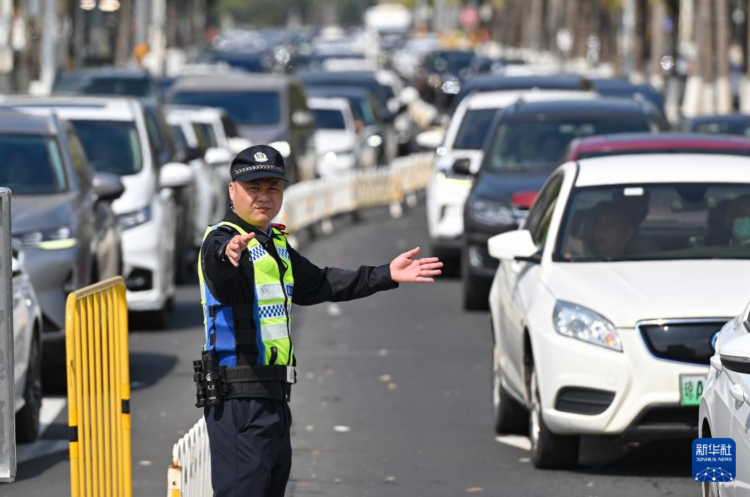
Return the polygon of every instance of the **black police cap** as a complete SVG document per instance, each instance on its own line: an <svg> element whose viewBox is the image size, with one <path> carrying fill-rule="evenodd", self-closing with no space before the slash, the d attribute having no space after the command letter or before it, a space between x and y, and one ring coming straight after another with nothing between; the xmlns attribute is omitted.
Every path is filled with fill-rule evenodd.
<svg viewBox="0 0 750 497"><path fill-rule="evenodd" d="M230 173L232 181L247 181L265 178L278 178L286 181L285 174L285 167L283 158L277 150L267 145L254 145L240 152L231 163Z"/></svg>

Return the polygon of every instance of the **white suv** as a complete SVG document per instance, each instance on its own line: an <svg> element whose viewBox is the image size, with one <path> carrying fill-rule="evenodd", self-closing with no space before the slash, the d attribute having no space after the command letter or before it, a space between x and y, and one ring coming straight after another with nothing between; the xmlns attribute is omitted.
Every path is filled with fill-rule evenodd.
<svg viewBox="0 0 750 497"><path fill-rule="evenodd" d="M580 435L611 435L635 439L679 436L694 438L698 432L698 407L706 379L714 335L744 306L747 296L736 289L745 287L750 269L750 248L730 227L750 201L750 158L713 155L665 154L606 157L566 163L554 172L541 190L521 229L492 237L487 244L491 255L501 261L490 291L494 368L493 396L496 432L530 431L533 463L540 469L576 465Z"/></svg>
<svg viewBox="0 0 750 497"><path fill-rule="evenodd" d="M9 99L5 104L26 112L54 110L62 118L72 122L94 170L119 174L126 189L123 195L112 203L112 207L119 220L122 231L123 273L126 280L128 308L133 311L155 311L156 326L166 326L172 298L175 292L174 256L175 244L175 205L171 188L178 188L193 182L193 172L185 164L169 163L160 167L149 142L142 105L138 100L124 98L65 97L38 99Z"/></svg>
<svg viewBox="0 0 750 497"><path fill-rule="evenodd" d="M431 246L434 253L442 257L457 258L460 254L462 243L464 205L472 184L472 175L478 171L483 157L483 147L487 133L497 112L520 100L529 101L587 99L598 98L595 93L579 91L518 91L514 90L476 93L462 100L456 109L447 128L442 145L438 148L435 171L427 190L427 206L428 228Z"/></svg>

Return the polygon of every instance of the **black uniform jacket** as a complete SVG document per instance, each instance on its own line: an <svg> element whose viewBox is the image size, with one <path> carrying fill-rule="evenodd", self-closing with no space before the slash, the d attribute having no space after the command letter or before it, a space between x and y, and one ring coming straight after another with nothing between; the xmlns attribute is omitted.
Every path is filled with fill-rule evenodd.
<svg viewBox="0 0 750 497"><path fill-rule="evenodd" d="M294 280L293 305L312 305L324 302L342 302L366 297L380 291L396 288L398 284L391 279L389 265L375 267L363 266L356 270L347 270L336 268L319 268L288 245ZM254 278L252 261L244 251L239 267L235 267L225 256L226 245L238 233L230 227L223 226L210 232L202 244L201 256L205 282L214 297L224 305L231 305L251 303L254 297ZM289 397L290 385L279 382L231 383L227 398L246 397L260 397L281 400ZM285 267L278 255L273 242L267 234L242 220L230 206L223 220L238 225L248 233L255 232L255 238L278 263L283 272Z"/></svg>

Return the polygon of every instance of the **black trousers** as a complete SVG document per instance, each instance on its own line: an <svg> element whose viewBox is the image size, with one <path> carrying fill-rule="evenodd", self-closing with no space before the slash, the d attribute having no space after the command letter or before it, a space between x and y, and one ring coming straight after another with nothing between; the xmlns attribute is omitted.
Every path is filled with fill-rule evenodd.
<svg viewBox="0 0 750 497"><path fill-rule="evenodd" d="M222 404L206 408L204 413L208 429L211 457L211 472L214 497L283 497L290 473L292 456L290 439L291 415L287 402L261 398L225 399Z"/></svg>

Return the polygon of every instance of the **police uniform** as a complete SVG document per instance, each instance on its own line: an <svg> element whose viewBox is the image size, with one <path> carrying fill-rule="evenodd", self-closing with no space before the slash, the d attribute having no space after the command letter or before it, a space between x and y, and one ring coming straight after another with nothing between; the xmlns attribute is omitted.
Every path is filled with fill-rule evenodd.
<svg viewBox="0 0 750 497"><path fill-rule="evenodd" d="M399 286L391 278L389 265L375 267L363 266L354 271L316 266L288 245L282 227L273 225L268 233L247 223L230 206L223 220L207 230L198 260L206 334L204 349L215 351L220 366L226 366L227 391L219 405L206 407L204 413L207 424L212 462L212 480L215 496L283 496L291 467L290 428L292 420L288 404L296 372L296 360L292 337L291 304L303 305L354 300ZM248 180L266 177L283 177L284 169L283 159L272 147L255 145L238 154L231 166L232 180ZM239 267L235 267L225 256L226 246L235 235L256 234L240 257Z"/></svg>

